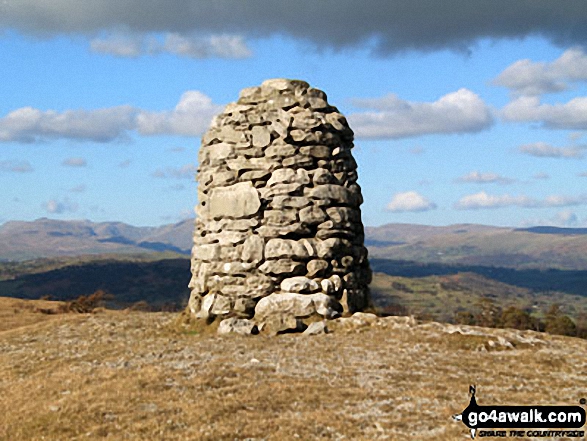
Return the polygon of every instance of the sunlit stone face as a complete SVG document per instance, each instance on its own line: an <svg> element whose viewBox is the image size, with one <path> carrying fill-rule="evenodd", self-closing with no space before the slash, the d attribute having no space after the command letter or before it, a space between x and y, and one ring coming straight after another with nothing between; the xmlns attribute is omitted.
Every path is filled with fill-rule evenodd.
<svg viewBox="0 0 587 441"><path fill-rule="evenodd" d="M243 89L237 102L227 105L223 112L215 117L210 128L203 137L199 157L197 217L192 254L189 312L195 317L204 319L238 317L258 324L279 322L298 323L313 316L333 318L345 311L360 311L369 304L368 286L371 276L364 239L360 208L362 198L357 179L357 165L352 156L353 133L343 115L327 102L326 94L302 81L275 79L266 81L259 87Z"/></svg>

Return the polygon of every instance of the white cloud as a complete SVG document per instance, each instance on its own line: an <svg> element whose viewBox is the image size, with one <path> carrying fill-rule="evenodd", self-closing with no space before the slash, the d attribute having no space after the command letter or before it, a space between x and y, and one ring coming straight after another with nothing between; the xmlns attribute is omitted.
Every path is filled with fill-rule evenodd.
<svg viewBox="0 0 587 441"><path fill-rule="evenodd" d="M113 33L103 37L95 38L90 41L90 48L92 52L113 55L119 57L125 57L136 58L144 53L144 39L137 35L130 35L117 33Z"/></svg>
<svg viewBox="0 0 587 441"><path fill-rule="evenodd" d="M137 115L137 129L141 135L150 135L169 134L189 136L198 136L207 130L214 115L220 112L223 107L213 103L209 97L198 91L187 91L181 97L179 102L173 111L153 112L144 111Z"/></svg>
<svg viewBox="0 0 587 441"><path fill-rule="evenodd" d="M574 212L570 210L563 210L552 217L548 219L535 218L533 219L527 219L522 222L522 226L528 227L540 225L541 226L552 226L566 228L587 227L587 219L582 222L579 219L578 215Z"/></svg>
<svg viewBox="0 0 587 441"><path fill-rule="evenodd" d="M540 203L541 206L546 207L564 207L571 206L582 205L587 203L587 195L586 194L578 196L572 196L552 195L547 197L542 201Z"/></svg>
<svg viewBox="0 0 587 441"><path fill-rule="evenodd" d="M493 173L481 173L477 171L473 171L468 174L458 178L456 181L466 183L487 183L510 184L516 181L514 179L509 178Z"/></svg>
<svg viewBox="0 0 587 441"><path fill-rule="evenodd" d="M349 114L349 122L358 137L369 138L401 138L417 136L428 134L439 134L477 132L489 128L493 123L493 117L490 109L479 96L465 88L443 96L434 102L411 102L403 100L393 94L388 95L382 98L370 99L354 99L355 106L376 110L371 112Z"/></svg>
<svg viewBox="0 0 587 441"><path fill-rule="evenodd" d="M0 162L0 172L6 172L27 173L33 171L32 165L27 161L21 160L5 160Z"/></svg>
<svg viewBox="0 0 587 441"><path fill-rule="evenodd" d="M75 212L78 208L78 204L66 198L61 200L52 199L43 204L43 208L50 214L61 214L67 212Z"/></svg>
<svg viewBox="0 0 587 441"><path fill-rule="evenodd" d="M541 200L529 197L524 195L514 196L508 194L496 196L497 195L490 195L483 191L475 194L464 196L456 203L454 207L461 210L490 209L515 206L525 208L536 208L559 207L573 206L587 204L587 194L576 196L551 195Z"/></svg>
<svg viewBox="0 0 587 441"><path fill-rule="evenodd" d="M196 165L191 164L187 164L180 167L167 167L163 169L158 169L154 172L152 174L153 177L160 178L189 179L194 180L197 169Z"/></svg>
<svg viewBox="0 0 587 441"><path fill-rule="evenodd" d="M153 34L145 33L125 33L115 32L90 40L90 48L93 52L112 55L119 57L127 57L134 58L145 55L155 55L165 53L169 53L184 57L197 59L212 58L245 58L250 57L252 53L242 36L223 34L214 34L205 36L187 35L171 32L164 34L162 41Z"/></svg>
<svg viewBox="0 0 587 441"><path fill-rule="evenodd" d="M500 114L506 121L519 122L540 122L545 128L559 129L582 130L587 129L587 97L578 97L573 99L566 103L560 104L546 104L540 103L540 99L535 96L523 96L514 100L501 109Z"/></svg>
<svg viewBox="0 0 587 441"><path fill-rule="evenodd" d="M400 193L395 194L390 203L386 206L387 210L394 212L417 212L433 210L437 208L437 205L413 190L408 192Z"/></svg>
<svg viewBox="0 0 587 441"><path fill-rule="evenodd" d="M74 167L85 167L87 166L87 162L85 158L79 157L71 157L73 158L68 158L63 161L62 164L63 166Z"/></svg>
<svg viewBox="0 0 587 441"><path fill-rule="evenodd" d="M120 106L116 107L94 110L70 110L60 113L52 110L44 111L30 107L26 107L15 110L0 119L0 142L14 142L29 143L60 138L82 140L88 140L98 142L108 142L122 138L126 130L132 129L134 125L135 110L130 106Z"/></svg>
<svg viewBox="0 0 587 441"><path fill-rule="evenodd" d="M212 35L205 37L189 37L181 35L177 33L170 33L165 36L165 40L163 45L159 47L155 47L155 51L167 52L186 57L198 59L217 57L220 58L247 58L251 56L252 52L247 46L242 36L230 35Z"/></svg>
<svg viewBox="0 0 587 441"><path fill-rule="evenodd" d="M580 147L555 147L549 144L542 142L537 142L523 145L518 148L519 151L524 154L537 157L562 158L572 158L579 159L584 157L584 148Z"/></svg>
<svg viewBox="0 0 587 441"><path fill-rule="evenodd" d="M568 88L568 82L573 81L587 81L587 56L581 48L572 48L567 50L557 59L551 63L539 62L533 62L528 59L520 60L514 63L507 68L494 80L494 84L506 87L512 90L516 95L538 95L546 93L558 92Z"/></svg>
<svg viewBox="0 0 587 441"><path fill-rule="evenodd" d="M519 206L528 207L534 204L533 200L525 196L515 196L507 195L497 196L489 195L484 191L475 194L464 196L455 204L455 208L463 210L497 208L509 206Z"/></svg>
<svg viewBox="0 0 587 441"><path fill-rule="evenodd" d="M213 116L222 110L223 106L214 104L210 98L201 92L191 90L185 92L174 109L170 111L154 112L138 109L128 105L92 110L68 110L61 112L50 110L45 111L29 107L19 108L0 118L0 142L12 142L29 143L60 139L86 140L103 143L127 139L130 132L136 130L143 136L162 135L200 136L208 127Z"/></svg>
<svg viewBox="0 0 587 441"><path fill-rule="evenodd" d="M560 212L555 216L554 221L558 224L567 227L573 227L577 226L579 222L578 217L575 213L570 210L565 210Z"/></svg>

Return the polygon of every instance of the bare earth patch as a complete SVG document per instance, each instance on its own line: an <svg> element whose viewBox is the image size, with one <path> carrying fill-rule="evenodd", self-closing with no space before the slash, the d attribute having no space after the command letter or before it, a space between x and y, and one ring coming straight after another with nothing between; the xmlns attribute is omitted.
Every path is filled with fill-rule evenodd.
<svg viewBox="0 0 587 441"><path fill-rule="evenodd" d="M465 425L452 421L451 415L462 411L468 403L468 384L476 384L478 404L578 404L579 398L587 398L587 341L538 333L416 322L406 317L385 318L361 324L338 322L330 325L334 333L315 336L292 335L243 337L207 335L179 330L175 325L177 314L104 311L97 314L36 314L42 321L0 331L0 440L75 440L98 439L125 440L303 440L320 439L461 440L470 439Z"/></svg>

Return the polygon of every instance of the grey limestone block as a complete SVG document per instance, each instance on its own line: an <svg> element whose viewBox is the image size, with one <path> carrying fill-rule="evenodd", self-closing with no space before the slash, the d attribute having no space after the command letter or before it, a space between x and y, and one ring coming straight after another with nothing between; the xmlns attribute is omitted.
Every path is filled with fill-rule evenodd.
<svg viewBox="0 0 587 441"><path fill-rule="evenodd" d="M270 79L257 86L242 90L237 101L229 104L214 118L208 131L204 134L198 156L198 200L192 253L189 312L194 317L209 320L217 318L222 321L222 332L250 333L253 326L281 331L306 329L302 321L317 317L330 320L344 312L353 313L370 305L368 286L371 276L364 240L360 206L363 200L358 182L357 165L352 155L353 133L344 116L328 102L327 94L300 80Z"/></svg>

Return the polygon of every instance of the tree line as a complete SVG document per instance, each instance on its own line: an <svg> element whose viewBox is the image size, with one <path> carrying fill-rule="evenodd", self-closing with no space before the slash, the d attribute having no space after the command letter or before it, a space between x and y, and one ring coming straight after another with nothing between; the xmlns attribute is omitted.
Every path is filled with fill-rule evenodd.
<svg viewBox="0 0 587 441"><path fill-rule="evenodd" d="M559 335L573 336L583 338L587 338L587 316L581 315L577 318L576 322L567 315L564 314L559 304L552 304L543 316L539 317L524 309L514 306L510 306L502 308L490 299L484 297L478 304L475 312L465 311L460 311L455 314L454 319L455 324L473 325L486 327L503 328L511 328L521 330L532 330Z"/></svg>

